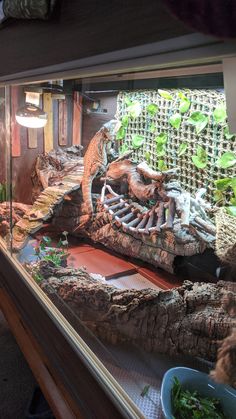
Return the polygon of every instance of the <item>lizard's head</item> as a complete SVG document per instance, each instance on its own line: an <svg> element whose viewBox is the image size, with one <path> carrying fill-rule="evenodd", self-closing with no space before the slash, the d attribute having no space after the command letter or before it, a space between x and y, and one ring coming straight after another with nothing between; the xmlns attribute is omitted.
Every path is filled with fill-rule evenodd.
<svg viewBox="0 0 236 419"><path fill-rule="evenodd" d="M105 133L107 140L108 141L112 141L115 137L121 125L120 121L116 120L117 119L113 119L104 124L102 128L104 133Z"/></svg>

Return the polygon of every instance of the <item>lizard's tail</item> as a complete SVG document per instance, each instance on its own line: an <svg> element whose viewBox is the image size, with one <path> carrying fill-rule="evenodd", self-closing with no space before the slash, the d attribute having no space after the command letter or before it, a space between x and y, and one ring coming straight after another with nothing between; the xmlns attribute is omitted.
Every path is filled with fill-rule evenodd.
<svg viewBox="0 0 236 419"><path fill-rule="evenodd" d="M86 178L82 180L82 194L83 200L85 207L86 215L89 215L87 216L92 217L93 212L92 195L91 196L92 183L91 179L86 179Z"/></svg>

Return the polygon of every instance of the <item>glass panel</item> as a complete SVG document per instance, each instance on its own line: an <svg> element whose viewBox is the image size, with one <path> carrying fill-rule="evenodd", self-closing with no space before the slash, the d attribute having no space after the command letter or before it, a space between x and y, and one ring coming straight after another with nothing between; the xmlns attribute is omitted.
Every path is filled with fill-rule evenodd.
<svg viewBox="0 0 236 419"><path fill-rule="evenodd" d="M157 78L150 72L140 74L134 79L129 79L129 75L105 77L87 80L61 80L11 88L12 198L12 247L14 255L53 302L147 418L161 417L160 391L163 374L171 367L181 365L208 371L216 357L216 341L224 338L230 330L227 309L218 322L218 310L221 306L221 296L215 284L220 279L229 281L235 279L232 263L235 245L231 234L235 224L235 178L236 174L235 135L228 130L222 74L173 78ZM199 280L205 285L194 285ZM192 281L182 286L184 280Z"/></svg>
<svg viewBox="0 0 236 419"><path fill-rule="evenodd" d="M11 249L11 204L10 200L11 178L11 171L10 148L11 141L10 132L10 109L9 105L10 103L9 88L0 88L0 154L1 158L0 169L0 230L1 244L5 247Z"/></svg>

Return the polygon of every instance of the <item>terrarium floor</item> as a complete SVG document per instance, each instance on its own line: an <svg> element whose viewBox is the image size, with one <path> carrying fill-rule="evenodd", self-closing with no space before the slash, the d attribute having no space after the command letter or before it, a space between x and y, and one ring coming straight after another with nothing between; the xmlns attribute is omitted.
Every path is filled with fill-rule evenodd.
<svg viewBox="0 0 236 419"><path fill-rule="evenodd" d="M69 250L68 265L75 268L83 266L86 268L89 273L94 273L102 275L109 283L121 288L135 288L140 289L149 287L153 288L170 289L181 285L181 280L174 275L167 273L160 269L152 267L151 266L140 261L121 256L109 251L100 245L95 245L69 237ZM30 239L28 243L18 256L21 263L35 260L34 251L34 245L42 236L38 233L35 239Z"/></svg>

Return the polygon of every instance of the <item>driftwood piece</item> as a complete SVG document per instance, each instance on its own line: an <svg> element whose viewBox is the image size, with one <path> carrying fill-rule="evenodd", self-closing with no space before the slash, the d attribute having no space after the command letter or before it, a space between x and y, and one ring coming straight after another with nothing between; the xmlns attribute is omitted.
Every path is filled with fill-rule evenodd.
<svg viewBox="0 0 236 419"><path fill-rule="evenodd" d="M176 169L170 169L162 172L158 172L150 168L146 162L142 162L137 165L137 172L143 175L145 178L150 179L156 181L163 181L174 176L177 176L178 171L177 167Z"/></svg>
<svg viewBox="0 0 236 419"><path fill-rule="evenodd" d="M10 229L10 225L14 226L17 222L21 220L31 209L31 205L24 204L17 202L13 201L10 207L10 202L6 202L0 203L0 234L3 238L4 237L9 233ZM10 223L10 218L12 215L12 220Z"/></svg>
<svg viewBox="0 0 236 419"><path fill-rule="evenodd" d="M106 177L107 181L117 182L118 185L126 179L128 183L129 191L129 195L136 198L140 201L146 201L150 199L157 198L156 192L159 186L160 180L159 178L157 182L149 183L145 183L141 174L137 169L137 164L130 161L131 160L125 160L117 161L110 163L107 172ZM161 175L157 172L155 172L157 177Z"/></svg>
<svg viewBox="0 0 236 419"><path fill-rule="evenodd" d="M66 175L72 173L77 170L79 166L82 166L83 162L80 156L81 154L82 146L73 146L62 150L60 149L51 151L51 152L39 155L36 160L34 169L31 177L33 184L33 200L37 199L41 192L49 186L55 185L56 183L61 181Z"/></svg>
<svg viewBox="0 0 236 419"><path fill-rule="evenodd" d="M214 241L215 227L207 215L205 210L210 209L210 205L204 201L203 196L206 191L203 187L197 192L195 197L191 197L189 192L182 189L180 183L173 178L177 176L177 169L172 169L165 172L159 172L152 170L145 161L137 165L129 160L125 159L111 163L108 168L107 173L106 180L116 182L120 186L125 179L127 181L129 192L129 196L143 202L150 200L154 200L156 209L157 221L151 210L139 223L135 223L131 231L150 233L155 230L160 231L166 229L173 229L176 218L180 220L179 228L189 228L200 240L204 240L211 244ZM130 221L134 221L131 216ZM190 225L195 228L190 229ZM148 225L148 229L144 226Z"/></svg>
<svg viewBox="0 0 236 419"><path fill-rule="evenodd" d="M56 293L81 321L99 337L113 343L122 342L130 342L149 351L173 354L180 354L198 356L211 360L216 360L217 342L227 337L236 322L222 306L222 296L230 292L227 288L227 284L220 283L216 284L186 282L181 287L167 291L148 289L139 290L129 289L121 290L113 286L96 281L84 269L54 268L44 264L40 272L46 279L41 282L42 289L51 297Z"/></svg>

